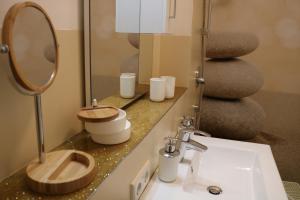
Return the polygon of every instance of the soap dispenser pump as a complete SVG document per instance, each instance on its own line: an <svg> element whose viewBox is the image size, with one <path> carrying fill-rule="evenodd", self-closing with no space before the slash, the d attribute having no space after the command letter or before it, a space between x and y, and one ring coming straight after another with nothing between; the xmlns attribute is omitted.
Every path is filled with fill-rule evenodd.
<svg viewBox="0 0 300 200"><path fill-rule="evenodd" d="M166 144L164 148L160 149L159 154L159 169L158 176L161 181L166 182L172 182L176 180L178 167L180 157L180 153L176 148L176 144L177 138L167 137L168 143Z"/></svg>

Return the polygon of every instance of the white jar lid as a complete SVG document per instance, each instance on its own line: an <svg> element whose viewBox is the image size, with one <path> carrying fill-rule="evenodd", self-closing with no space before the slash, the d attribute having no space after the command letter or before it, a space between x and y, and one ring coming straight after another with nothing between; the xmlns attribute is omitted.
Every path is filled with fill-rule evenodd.
<svg viewBox="0 0 300 200"><path fill-rule="evenodd" d="M122 73L120 77L134 77L137 75L134 73Z"/></svg>

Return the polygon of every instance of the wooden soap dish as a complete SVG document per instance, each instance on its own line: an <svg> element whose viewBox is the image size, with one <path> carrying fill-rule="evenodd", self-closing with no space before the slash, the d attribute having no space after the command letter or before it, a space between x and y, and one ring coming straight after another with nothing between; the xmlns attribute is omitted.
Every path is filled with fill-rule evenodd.
<svg viewBox="0 0 300 200"><path fill-rule="evenodd" d="M93 180L96 174L95 162L93 157L86 153L80 151L72 150L60 150L62 151L57 151L46 154L46 159L45 163L39 163L38 159L33 161L28 165L26 170L27 178L27 182L30 188L34 191L45 194L53 195L64 194L68 193L73 192L86 186Z"/></svg>

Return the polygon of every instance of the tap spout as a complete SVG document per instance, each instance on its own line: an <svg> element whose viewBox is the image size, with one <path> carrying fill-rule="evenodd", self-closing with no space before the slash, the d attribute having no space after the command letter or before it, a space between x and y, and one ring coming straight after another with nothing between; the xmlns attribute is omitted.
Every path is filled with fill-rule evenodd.
<svg viewBox="0 0 300 200"><path fill-rule="evenodd" d="M185 142L187 150L188 149L192 149L198 151L205 151L209 148L207 146L200 143L194 140L191 139L187 142Z"/></svg>

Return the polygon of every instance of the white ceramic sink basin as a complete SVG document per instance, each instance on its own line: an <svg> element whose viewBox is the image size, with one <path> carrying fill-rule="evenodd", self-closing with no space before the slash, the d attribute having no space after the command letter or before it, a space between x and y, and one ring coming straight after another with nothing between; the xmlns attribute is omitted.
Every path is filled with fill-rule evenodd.
<svg viewBox="0 0 300 200"><path fill-rule="evenodd" d="M170 183L164 183L159 180L156 172L153 176L141 199L146 200L189 200L242 200L288 200L285 191L269 146L265 145L250 143L195 136L193 139L208 146L208 151L200 153L191 150L186 152L185 157L185 161L179 165L177 181ZM208 186L219 186L223 192L219 195L210 194L207 189Z"/></svg>

